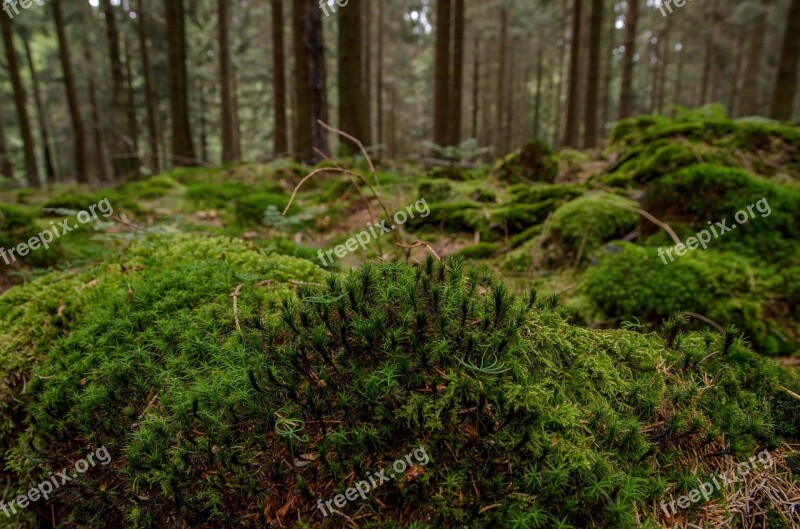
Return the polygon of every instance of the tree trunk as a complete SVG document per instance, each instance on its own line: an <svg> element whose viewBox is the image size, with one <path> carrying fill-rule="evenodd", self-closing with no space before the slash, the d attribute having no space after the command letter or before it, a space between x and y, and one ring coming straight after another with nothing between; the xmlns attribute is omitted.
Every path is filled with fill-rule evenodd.
<svg viewBox="0 0 800 529"><path fill-rule="evenodd" d="M61 66L64 71L64 83L67 93L67 104L69 108L69 115L72 122L72 136L75 143L75 169L77 173L78 183L85 184L89 182L89 167L86 160L86 144L80 106L78 102L78 93L75 87L75 78L72 73L72 63L69 57L69 45L64 27L64 18L61 8L61 0L53 0L53 15L56 25L56 32L58 36L58 50L61 61Z"/></svg>
<svg viewBox="0 0 800 529"><path fill-rule="evenodd" d="M673 19L670 18L667 23L667 26L662 38L662 54L658 85L657 113L660 115L663 114L666 96L665 97L666 87L666 79L672 51L670 45L670 39L672 28L672 23Z"/></svg>
<svg viewBox="0 0 800 529"><path fill-rule="evenodd" d="M385 1L378 2L378 30L377 75L377 114L376 118L377 124L377 141L380 145L385 143L384 132L384 112L383 105L384 81L383 77L384 61L384 51L385 15L384 11Z"/></svg>
<svg viewBox="0 0 800 529"><path fill-rule="evenodd" d="M502 126L505 121L504 116L505 104L504 100L507 63L508 19L507 11L504 6L501 10L501 26L499 48L499 67L497 76L496 91L496 100L494 129L493 134L494 138L495 156L501 156L506 154L503 144L503 136Z"/></svg>
<svg viewBox="0 0 800 529"><path fill-rule="evenodd" d="M465 29L464 0L455 0L454 25L453 64L452 72L450 94L450 108L449 127L450 125L449 142L452 145L457 145L461 142L462 132L462 114L463 92L464 64L464 39Z"/></svg>
<svg viewBox="0 0 800 529"><path fill-rule="evenodd" d="M597 115L599 96L600 70L600 52L602 45L603 0L593 0L590 27L588 67L588 74L585 101L585 116L584 147L593 148L597 143Z"/></svg>
<svg viewBox="0 0 800 529"><path fill-rule="evenodd" d="M275 115L274 136L274 151L277 156L282 156L288 154L288 140L286 102L285 56L284 37L284 27L283 0L272 0L273 58L274 82L274 111Z"/></svg>
<svg viewBox="0 0 800 529"><path fill-rule="evenodd" d="M116 126L111 138L112 152L112 165L115 178L119 180L131 174L138 169L137 155L134 151L132 125L129 120L128 109L130 105L120 56L119 39L114 10L110 0L102 0L102 6L105 14L109 56L111 70L113 99L113 113Z"/></svg>
<svg viewBox="0 0 800 529"><path fill-rule="evenodd" d="M476 36L475 43L473 69L473 77L472 110L472 132L471 137L477 139L478 137L478 122L479 112L480 90L480 37Z"/></svg>
<svg viewBox="0 0 800 529"><path fill-rule="evenodd" d="M137 7L138 35L140 43L140 50L145 88L148 133L150 153L150 168L151 172L156 173L160 172L158 133L156 122L156 107L151 76L149 55L147 43L145 16L145 12L142 4L143 0L137 0Z"/></svg>
<svg viewBox="0 0 800 529"><path fill-rule="evenodd" d="M611 94L611 84L613 73L614 54L613 52L616 46L616 17L613 9L609 18L611 23L607 26L606 51L603 70L602 94L601 98L603 107L599 130L604 131L611 118L611 108L613 104Z"/></svg>
<svg viewBox="0 0 800 529"><path fill-rule="evenodd" d="M633 73L637 31L639 7L639 0L629 0L629 10L626 16L625 50L622 75L618 116L619 120L631 117L633 106Z"/></svg>
<svg viewBox="0 0 800 529"><path fill-rule="evenodd" d="M41 138L42 138L45 167L45 173L47 177L47 182L51 184L57 181L57 177L53 161L50 145L50 134L41 94L38 76L32 56L28 37L24 31L22 33L22 39L30 72L40 131Z"/></svg>
<svg viewBox="0 0 800 529"><path fill-rule="evenodd" d="M3 14L0 18L0 25L7 57L9 75L13 89L19 127L23 142L26 177L28 185L32 187L41 187L35 152L35 148L26 106L27 100L20 73L19 64L13 42L13 35L11 25L11 19Z"/></svg>
<svg viewBox="0 0 800 529"><path fill-rule="evenodd" d="M127 113L133 148L138 160L139 146L138 140L139 136L138 121L136 113L136 103L135 94L133 86L133 62L129 39L127 33L123 37L125 52L126 85L128 94L127 105Z"/></svg>
<svg viewBox="0 0 800 529"><path fill-rule="evenodd" d="M449 127L447 121L449 116L450 100L450 40L451 18L451 0L437 0L436 25L435 66L434 111L434 141L437 145L444 146L449 143Z"/></svg>
<svg viewBox="0 0 800 529"><path fill-rule="evenodd" d="M563 16L564 26L562 30L562 41L559 52L558 72L558 76L557 88L554 93L555 99L553 106L555 109L552 145L555 147L559 146L560 141L559 135L562 129L561 125L562 121L563 107L562 100L564 81L564 71L567 43L567 37L569 29L569 0L562 0L563 4Z"/></svg>
<svg viewBox="0 0 800 529"><path fill-rule="evenodd" d="M544 47L541 38L537 44L536 84L536 91L534 107L534 140L539 141L541 132L541 110L542 88L543 66L543 57Z"/></svg>
<svg viewBox="0 0 800 529"><path fill-rule="evenodd" d="M792 118L792 110L797 84L798 61L800 57L800 0L792 0L789 11L787 27L784 35L780 57L777 76L772 96L770 116L773 120L788 121Z"/></svg>
<svg viewBox="0 0 800 529"><path fill-rule="evenodd" d="M764 46L768 5L768 0L761 0L759 6L759 12L754 22L750 43L742 79L743 83L739 108L738 116L748 116L758 114L758 88L761 71L762 50Z"/></svg>
<svg viewBox="0 0 800 529"><path fill-rule="evenodd" d="M219 58L220 66L220 74L221 123L222 164L233 163L236 159L235 135L233 112L232 78L228 32L229 22L228 9L227 5L229 0L217 0Z"/></svg>
<svg viewBox="0 0 800 529"><path fill-rule="evenodd" d="M10 180L14 179L13 169L11 164L6 145L5 133L2 119L0 119L0 175L1 175Z"/></svg>
<svg viewBox="0 0 800 529"><path fill-rule="evenodd" d="M297 161L306 162L311 162L313 157L312 144L312 118L310 100L310 74L309 55L306 43L306 0L294 0L292 16L295 64L295 96L294 101L296 107L294 129L295 136L294 141L295 157Z"/></svg>
<svg viewBox="0 0 800 529"><path fill-rule="evenodd" d="M704 106L708 101L708 92L711 76L712 58L714 43L714 35L716 31L715 24L716 1L713 1L708 4L708 10L706 14L706 31L704 57L702 81L697 106Z"/></svg>
<svg viewBox="0 0 800 529"><path fill-rule="evenodd" d="M95 77L94 64L90 46L85 46L83 53L84 60L87 66L88 75L87 82L91 110L92 126L94 149L94 163L97 176L100 181L107 181L107 163L104 153L103 130L96 93L94 78Z"/></svg>
<svg viewBox="0 0 800 529"><path fill-rule="evenodd" d="M570 68L568 86L568 97L566 109L567 114L564 138L564 145L568 147L578 147L580 126L579 125L578 109L579 105L579 83L581 50L580 41L581 43L582 0L574 0L572 20L571 50L570 57Z"/></svg>
<svg viewBox="0 0 800 529"><path fill-rule="evenodd" d="M208 162L208 152L206 122L206 114L205 91L203 84L200 81L199 88L199 104L200 134L201 160L204 164Z"/></svg>
<svg viewBox="0 0 800 529"><path fill-rule="evenodd" d="M320 125L319 121L328 122L326 74L323 31L321 16L321 12L315 0L306 0L306 29L310 76L311 100L311 107L312 145L315 149L311 162L316 163L323 159L323 155L329 155L327 131Z"/></svg>
<svg viewBox="0 0 800 529"><path fill-rule="evenodd" d="M338 53L338 65L339 129L353 136L366 145L370 143L369 132L369 100L366 94L363 76L364 72L364 64L362 36L362 15L363 11L361 0L350 0L349 4L339 11ZM346 139L339 143L339 151L343 154L353 154L359 151L359 147Z"/></svg>
<svg viewBox="0 0 800 529"><path fill-rule="evenodd" d="M371 46L372 42L371 29L373 25L372 20L372 6L370 1L366 0L362 2L362 18L363 22L362 39L362 58L363 66L362 89L365 95L367 123L367 137L371 145L372 142L372 133L373 129L372 120L373 116L372 107L372 59ZM365 140L361 141L366 144Z"/></svg>
<svg viewBox="0 0 800 529"><path fill-rule="evenodd" d="M189 120L188 90L186 64L187 56L186 47L184 9L183 0L166 0L166 16L168 37L171 117L172 125L172 153L173 165L180 166L191 166L196 164L195 155L191 135Z"/></svg>

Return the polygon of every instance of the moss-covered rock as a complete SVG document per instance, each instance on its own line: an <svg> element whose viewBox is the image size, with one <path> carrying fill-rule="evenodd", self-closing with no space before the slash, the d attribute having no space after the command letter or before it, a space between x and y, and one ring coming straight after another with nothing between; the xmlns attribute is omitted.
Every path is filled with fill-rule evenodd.
<svg viewBox="0 0 800 529"><path fill-rule="evenodd" d="M510 154L496 164L493 173L502 182L513 184L518 183L547 182L553 183L558 175L558 163L549 147L542 142L532 142L521 149Z"/></svg>

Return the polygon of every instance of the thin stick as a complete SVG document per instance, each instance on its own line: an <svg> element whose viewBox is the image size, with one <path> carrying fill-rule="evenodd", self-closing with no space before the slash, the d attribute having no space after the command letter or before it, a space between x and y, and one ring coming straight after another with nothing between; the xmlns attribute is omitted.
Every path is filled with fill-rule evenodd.
<svg viewBox="0 0 800 529"><path fill-rule="evenodd" d="M437 260L441 260L440 256L438 255L429 243L421 241L416 241L410 245L404 245L399 243L395 243L396 246L406 249L411 249L424 246L432 253Z"/></svg>
<svg viewBox="0 0 800 529"><path fill-rule="evenodd" d="M614 203L610 201L605 201L606 204L626 210L635 212L644 217L665 230L670 236L676 244L683 244L681 240L669 225L659 220L648 212L640 208L636 208Z"/></svg>
<svg viewBox="0 0 800 529"><path fill-rule="evenodd" d="M375 174L376 172L375 168L367 152L362 143L358 139L351 135L345 132L330 126L321 120L318 119L317 121L319 125L331 132L336 133L352 141L358 146L365 157L368 163L371 173Z"/></svg>
<svg viewBox="0 0 800 529"><path fill-rule="evenodd" d="M238 298L240 294L243 285L239 284L234 291L230 296L233 300L233 312L235 324L237 330L240 334L241 332L240 324L238 316Z"/></svg>

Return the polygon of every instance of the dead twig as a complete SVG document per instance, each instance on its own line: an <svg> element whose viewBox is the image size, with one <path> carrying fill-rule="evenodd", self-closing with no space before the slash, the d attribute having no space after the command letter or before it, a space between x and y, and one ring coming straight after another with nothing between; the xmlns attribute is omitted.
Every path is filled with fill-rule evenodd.
<svg viewBox="0 0 800 529"><path fill-rule="evenodd" d="M231 295L233 302L233 312L235 324L237 330L240 334L241 332L240 324L238 316L238 298L241 292L242 284L239 284Z"/></svg>
<svg viewBox="0 0 800 529"><path fill-rule="evenodd" d="M421 241L416 241L410 245L406 245L398 243L395 243L396 246L409 250L418 247L426 247L433 255L437 260L441 260L440 256L438 255L429 243Z"/></svg>

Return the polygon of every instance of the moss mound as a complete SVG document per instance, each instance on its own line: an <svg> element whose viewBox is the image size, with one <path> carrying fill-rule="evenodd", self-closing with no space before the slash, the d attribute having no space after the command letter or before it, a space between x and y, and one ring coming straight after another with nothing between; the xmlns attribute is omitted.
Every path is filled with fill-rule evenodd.
<svg viewBox="0 0 800 529"><path fill-rule="evenodd" d="M620 331L592 331L571 326L556 299L517 298L493 274L464 269L460 261L426 263L418 268L396 263L369 264L344 276L328 276L305 261L266 257L228 240L185 238L170 242L162 238L141 243L118 265L111 265L90 299L69 294L72 311L48 337L18 342L40 361L23 394L15 393L28 428L15 439L9 432L7 465L26 486L38 482L48 471L85 455L86 444L108 446L114 465L93 468L63 491L54 504L59 517L82 527L171 527L175 524L210 527L341 527L341 515L322 516L316 505L422 445L430 459L425 469L417 466L340 510L347 516L360 509L362 527L625 527L655 526L657 514L648 506L687 470L683 451L729 451L740 458L798 437L800 406L781 387L800 390L784 371L753 353L742 340L666 329L667 345L659 336ZM283 281L303 277L295 292Z"/></svg>
<svg viewBox="0 0 800 529"><path fill-rule="evenodd" d="M581 261L606 242L624 236L637 226L640 217L634 210L637 206L635 202L620 196L608 193L598 193L584 196L571 201L558 208L552 216L549 228L549 241L558 251L560 255L555 259L562 263L566 260L573 262L581 253Z"/></svg>
<svg viewBox="0 0 800 529"><path fill-rule="evenodd" d="M626 243L618 243L596 264L588 269L581 289L602 314L602 319L621 321L636 319L655 325L678 311L699 313L724 326L734 325L743 330L761 352L769 355L790 354L797 349L800 330L791 315L796 290L789 287L794 280L791 276L798 272L796 267L783 274L771 268L761 268L738 254L713 250L691 252L673 262L659 257L657 250ZM704 325L698 321L697 327Z"/></svg>
<svg viewBox="0 0 800 529"><path fill-rule="evenodd" d="M545 144L540 142L531 142L521 149L507 156L498 162L494 169L494 173L501 182L511 183L554 182L558 175L558 163L549 147Z"/></svg>

